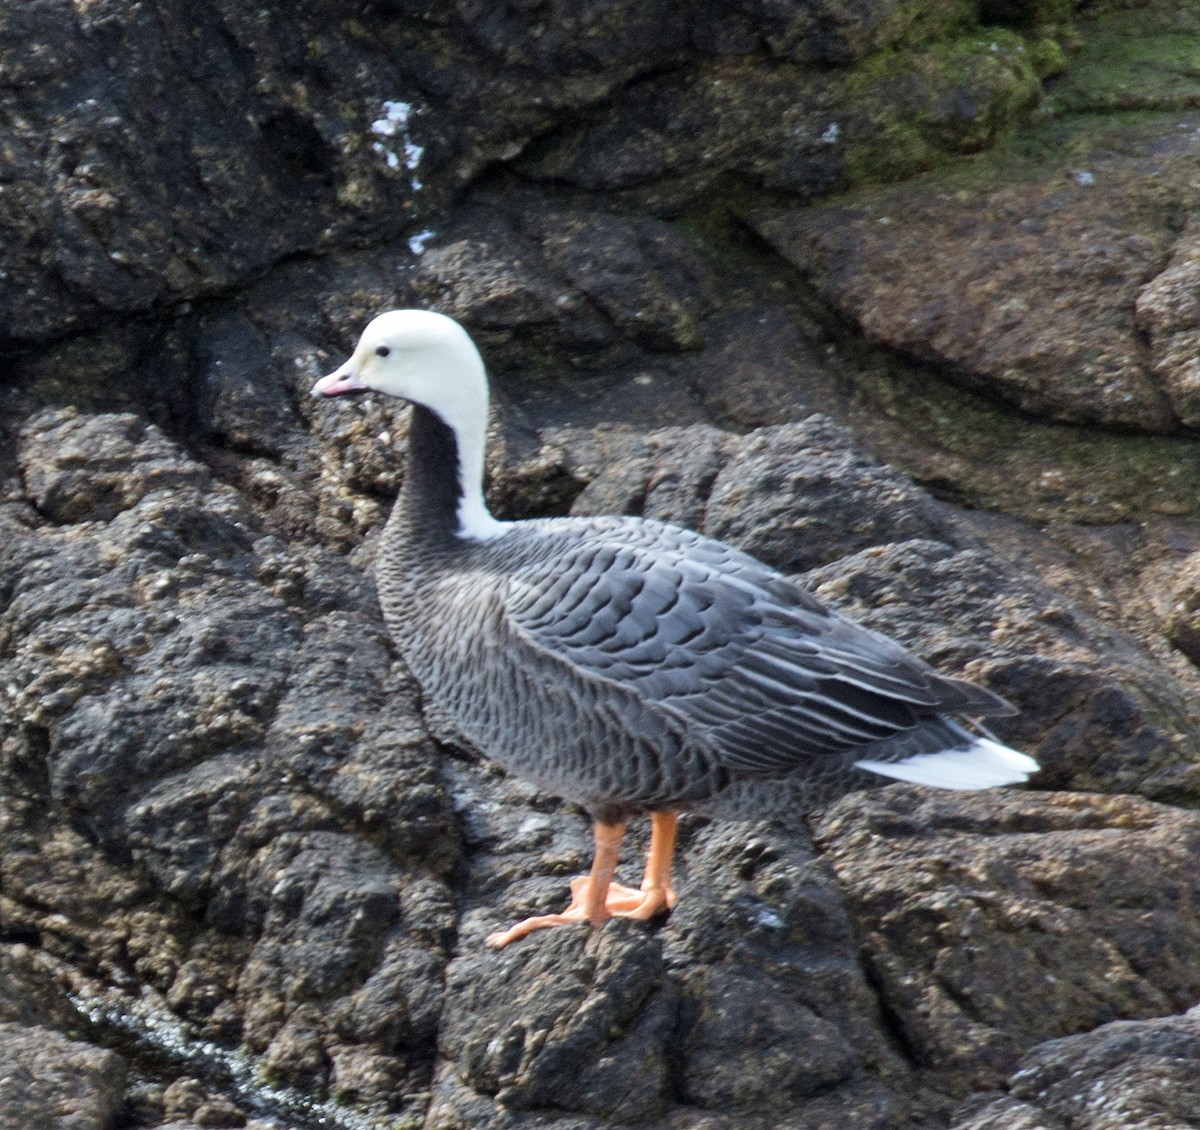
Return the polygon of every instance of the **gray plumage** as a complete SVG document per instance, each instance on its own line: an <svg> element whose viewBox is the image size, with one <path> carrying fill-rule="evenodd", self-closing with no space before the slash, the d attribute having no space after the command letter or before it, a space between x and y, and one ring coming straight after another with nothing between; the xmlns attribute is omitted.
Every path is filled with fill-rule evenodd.
<svg viewBox="0 0 1200 1130"><path fill-rule="evenodd" d="M430 702L466 740L509 770L579 804L606 822L653 810L722 807L720 794L742 780L791 777L794 785L811 778L811 801L865 781L853 764L863 758L887 762L969 745L977 739L944 714L1009 714L1008 704L981 688L942 676L889 640L846 619L768 567L731 547L683 529L635 518L572 518L516 522L501 539L427 545L401 498L384 538L376 577L387 621Z"/></svg>
<svg viewBox="0 0 1200 1130"><path fill-rule="evenodd" d="M1022 781L1038 768L1032 759L965 728L955 717L1010 713L1008 704L985 689L941 675L892 641L830 610L775 570L735 549L685 529L633 517L567 518L498 522L485 507L481 487L487 414L487 380L476 348L458 324L428 311L393 311L372 321L348 362L313 388L326 396L372 388L413 401L406 480L380 545L376 584L389 627L422 688L428 709L458 736L518 775L588 808L597 821L597 853L592 873L564 914L535 917L490 940L501 946L537 928L583 920L599 923L611 913L647 918L674 905L668 877L676 811L693 809L762 815L763 786L777 781L794 803L821 802L873 775L953 788L980 788ZM642 812L655 816L650 860L640 893L610 884L624 822Z"/></svg>

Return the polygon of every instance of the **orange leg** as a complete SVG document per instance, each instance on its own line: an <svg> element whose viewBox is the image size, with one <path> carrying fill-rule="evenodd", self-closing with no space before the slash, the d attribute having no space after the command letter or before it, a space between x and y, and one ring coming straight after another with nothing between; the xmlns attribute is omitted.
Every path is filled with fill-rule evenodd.
<svg viewBox="0 0 1200 1130"><path fill-rule="evenodd" d="M673 812L653 812L651 816L651 839L645 872L641 888L643 897L638 907L627 916L642 919L649 919L674 907L677 897L671 883L671 869L676 838L678 817Z"/></svg>
<svg viewBox="0 0 1200 1130"><path fill-rule="evenodd" d="M672 813L653 813L650 851L641 890L637 890L612 882L625 829L625 824L595 824L595 853L590 874L571 881L572 900L565 912L531 917L504 931L494 933L485 940L488 946L500 948L539 929L584 922L597 926L613 916L647 920L675 906L676 897L670 883L670 871L675 839L677 817Z"/></svg>

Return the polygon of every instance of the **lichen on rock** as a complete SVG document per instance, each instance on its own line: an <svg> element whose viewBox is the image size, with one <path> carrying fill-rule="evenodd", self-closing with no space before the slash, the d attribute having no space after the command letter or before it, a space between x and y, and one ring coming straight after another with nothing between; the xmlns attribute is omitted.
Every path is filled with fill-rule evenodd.
<svg viewBox="0 0 1200 1130"><path fill-rule="evenodd" d="M33 0L0 8L0 310L6 363L0 448L0 1059L0 1121L32 1126L52 1108L78 1126L244 1125L585 1130L616 1124L679 1128L1110 1125L1113 1112L1194 1121L1194 809L1199 793L1195 257L1196 11L1178 0L1083 6L1059 0L816 0L812 3L306 6ZM393 653L369 580L380 526L404 475L405 410L377 399L325 405L307 395L379 310L418 304L458 316L481 343L495 386L487 489L501 517L619 511L679 522L748 548L936 664L1012 698L1000 736L1042 758L1038 792L949 796L896 787L845 798L815 817L816 847L787 794L751 825L690 816L681 823L680 903L665 921L553 933L494 953L481 946L488 931L561 898L589 855L587 817L456 748ZM632 878L646 829L633 826L622 872Z"/></svg>

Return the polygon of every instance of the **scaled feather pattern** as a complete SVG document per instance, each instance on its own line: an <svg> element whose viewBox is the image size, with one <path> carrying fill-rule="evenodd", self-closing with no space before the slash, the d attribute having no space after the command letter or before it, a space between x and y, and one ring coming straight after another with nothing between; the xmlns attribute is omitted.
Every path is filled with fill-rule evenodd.
<svg viewBox="0 0 1200 1130"><path fill-rule="evenodd" d="M879 777L949 788L972 789L1024 782L1039 765L959 720L1012 712L1007 702L982 687L942 675L893 641L833 611L781 573L733 547L679 527L635 517L571 517L502 522L490 515L481 492L489 389L481 357L461 325L427 311L392 311L369 324L349 361L313 388L318 396L378 390L414 404L404 485L382 539L376 578L385 617L432 710L462 739L510 770L589 809L596 821L597 858L566 912L530 918L490 940L502 946L536 929L612 916L648 918L674 905L669 873L676 812L693 809L762 816L763 783L780 782L779 794L801 810ZM611 880L626 820L642 813L652 815L652 852L640 890L620 887Z"/></svg>

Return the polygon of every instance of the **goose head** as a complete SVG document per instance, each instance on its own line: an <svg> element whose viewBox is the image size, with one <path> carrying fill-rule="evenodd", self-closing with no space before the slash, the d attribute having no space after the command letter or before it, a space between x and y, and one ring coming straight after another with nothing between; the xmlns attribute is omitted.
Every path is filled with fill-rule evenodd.
<svg viewBox="0 0 1200 1130"><path fill-rule="evenodd" d="M458 436L461 444L467 436L487 430L488 389L483 360L467 332L451 318L433 311L409 309L389 311L374 318L365 328L350 358L339 369L317 381L312 390L315 396L333 396L353 392L376 391L422 405L437 414Z"/></svg>
<svg viewBox="0 0 1200 1130"><path fill-rule="evenodd" d="M483 500L482 484L488 416L488 381L481 355L465 329L451 318L429 310L394 310L377 316L365 328L350 358L338 369L314 383L313 396L335 396L348 393L375 391L421 405L438 416L454 433L458 458L460 536L487 540L503 532L506 527L491 516Z"/></svg>

